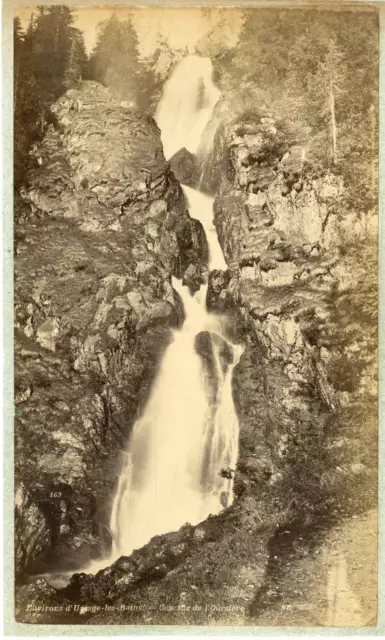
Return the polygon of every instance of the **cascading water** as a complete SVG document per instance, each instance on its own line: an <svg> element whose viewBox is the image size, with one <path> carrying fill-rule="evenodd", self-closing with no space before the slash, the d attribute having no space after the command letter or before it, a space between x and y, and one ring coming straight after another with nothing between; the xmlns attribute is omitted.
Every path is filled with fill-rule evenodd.
<svg viewBox="0 0 385 640"><path fill-rule="evenodd" d="M94 563L88 570L92 572L146 544L153 536L177 530L185 523L197 524L212 514L216 514L233 501L233 474L238 454L238 423L232 396L232 373L241 355L242 347L230 344L222 334L220 318L206 311L206 284L193 297L180 280L173 278L173 286L182 299L185 315L183 327L174 332L172 341L165 353L147 405L141 418L135 423L124 461L113 506L110 526L113 539L112 555L101 563ZM177 67L165 87L157 115L166 157L184 146L193 152L198 146L203 129L211 115L219 94L212 82L211 60L189 55ZM187 187L183 188L191 216L200 220L206 232L210 254L209 269L227 269L213 223L213 199Z"/></svg>
<svg viewBox="0 0 385 640"><path fill-rule="evenodd" d="M156 115L156 121L162 133L162 139L165 157L169 158L180 149L184 147L191 152L195 153L200 143L203 131L211 116L215 105L220 96L220 92L212 82L212 64L210 59L194 55L189 55L180 62L165 85L163 91L163 95L158 107Z"/></svg>
<svg viewBox="0 0 385 640"><path fill-rule="evenodd" d="M173 279L173 285L182 298L186 316L182 329L174 332L173 341L166 351L148 403L143 415L134 426L126 461L120 480L112 515L111 528L114 540L113 556L125 555L142 546L155 535L176 530L187 522L195 524L218 512L232 502L232 479L221 475L222 471L233 469L237 460L238 426L231 393L231 375L241 352L237 346L231 362L224 366L212 340L217 391L214 409L208 390L209 378L195 344L196 336L204 330L215 336L219 328L217 319L205 311L205 287L192 298L187 287L182 286L180 281Z"/></svg>
<svg viewBox="0 0 385 640"><path fill-rule="evenodd" d="M227 266L223 256L222 250L219 243L216 230L213 223L213 205L214 199L206 195L187 186L182 187L186 197L190 214L192 218L199 220L204 228L209 247L209 270L217 269L226 270Z"/></svg>

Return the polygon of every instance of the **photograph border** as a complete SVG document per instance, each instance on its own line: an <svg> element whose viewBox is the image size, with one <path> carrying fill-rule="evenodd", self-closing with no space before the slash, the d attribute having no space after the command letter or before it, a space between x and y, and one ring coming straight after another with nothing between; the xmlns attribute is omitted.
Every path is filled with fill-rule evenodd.
<svg viewBox="0 0 385 640"><path fill-rule="evenodd" d="M207 6L214 7L274 7L321 8L336 7L337 1L341 6L358 7L363 5L378 7L380 14L380 77L379 110L380 129L379 166L379 388L379 403L378 514L379 529L378 546L378 608L377 625L373 627L304 627L141 625L53 625L16 623L14 617L14 551L13 547L14 529L13 517L14 503L14 456L13 353L13 174L12 168L13 150L13 12L17 7L31 6L32 2L15 2L3 0L3 149L3 242L3 346L4 360L3 371L4 379L3 400L4 438L3 442L4 480L4 547L3 551L4 569L4 632L6 636L157 636L161 635L176 636L253 636L303 636L385 636L385 441L384 437L385 405L384 379L385 375L385 294L384 290L385 248L385 2L359 2L339 0L332 2L303 2L299 0L291 2L271 1L243 2L239 0L214 2L187 0L174 1L154 0L137 0L133 2L91 2L87 0L66 2L70 6L126 6L191 7ZM39 5L58 5L64 2L42 1Z"/></svg>

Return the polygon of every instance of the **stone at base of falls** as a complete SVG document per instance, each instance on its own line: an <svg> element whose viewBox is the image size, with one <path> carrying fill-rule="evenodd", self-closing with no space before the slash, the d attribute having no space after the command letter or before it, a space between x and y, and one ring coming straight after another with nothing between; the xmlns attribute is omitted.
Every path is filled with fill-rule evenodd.
<svg viewBox="0 0 385 640"><path fill-rule="evenodd" d="M162 355L171 339L172 330L183 322L183 305L171 286L171 275L182 277L187 266L207 263L207 245L202 226L189 217L181 189L163 156L159 130L149 115L118 105L104 87L94 82L84 82L61 97L53 108L58 122L31 151L32 165L27 184L15 204L15 293L16 491L16 566L18 578L29 572L38 573L82 567L89 561L109 552L111 541L109 530L110 510L120 468L120 451L125 448L134 420L145 404Z"/></svg>
<svg viewBox="0 0 385 640"><path fill-rule="evenodd" d="M182 148L173 155L169 161L172 170L176 178L182 183L193 188L198 188L201 170L197 159L194 153L192 153L185 148Z"/></svg>

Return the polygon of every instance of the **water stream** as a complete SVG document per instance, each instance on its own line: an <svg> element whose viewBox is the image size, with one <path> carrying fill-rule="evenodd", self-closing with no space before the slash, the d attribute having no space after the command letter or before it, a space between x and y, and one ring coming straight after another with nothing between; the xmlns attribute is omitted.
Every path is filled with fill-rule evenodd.
<svg viewBox="0 0 385 640"><path fill-rule="evenodd" d="M230 348L230 362L221 361L220 349L224 342L218 333L220 329L214 316L210 316L205 309L205 287L192 298L187 287L183 287L180 281L174 280L174 287L182 297L186 316L183 327L174 333L172 342L166 350L144 414L134 426L125 463L121 475L112 513L111 526L114 542L112 556L126 555L145 544L155 535L179 529L185 523L197 524L211 514L215 514L232 501L232 479L221 475L222 471L234 469L237 460L238 426L232 398L231 385L232 371L240 356L240 347ZM210 332L215 383L214 393L210 386L210 377L195 346L196 336L203 331Z"/></svg>
<svg viewBox="0 0 385 640"><path fill-rule="evenodd" d="M161 131L164 153L167 159L171 158L174 153L184 147L194 154L197 150L205 127L211 117L214 107L220 96L220 92L212 82L212 64L210 59L194 55L188 55L177 66L163 88L163 95L158 107L155 119Z"/></svg>
<svg viewBox="0 0 385 640"><path fill-rule="evenodd" d="M113 542L111 556L92 564L87 571L92 573L149 542L153 536L177 530L187 522L194 525L230 505L233 499L233 476L238 454L238 423L232 396L232 374L242 352L240 345L231 345L222 333L220 318L206 311L207 284L194 295L175 277L172 285L183 301L185 318L182 328L173 332L172 341L165 352L144 413L134 426L123 462L112 510L110 526ZM189 55L179 64L166 84L157 114L166 158L182 147L195 151L220 94L212 82L211 60ZM213 199L188 187L183 187L191 217L199 219L204 228L209 246L209 269L227 269L213 223Z"/></svg>

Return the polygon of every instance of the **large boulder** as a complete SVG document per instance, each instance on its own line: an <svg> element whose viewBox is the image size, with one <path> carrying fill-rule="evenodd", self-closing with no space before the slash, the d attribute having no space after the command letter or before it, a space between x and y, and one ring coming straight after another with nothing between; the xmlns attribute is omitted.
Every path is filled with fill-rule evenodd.
<svg viewBox="0 0 385 640"><path fill-rule="evenodd" d="M229 367L233 362L234 358L231 346L219 334L206 331L202 331L196 335L194 343L195 351L201 356L204 375L207 381L212 399L212 403L216 405L219 382L227 372Z"/></svg>
<svg viewBox="0 0 385 640"><path fill-rule="evenodd" d="M182 183L193 188L197 188L199 184L200 173L201 173L198 161L195 155L183 147L173 155L169 161L172 170L176 178Z"/></svg>

